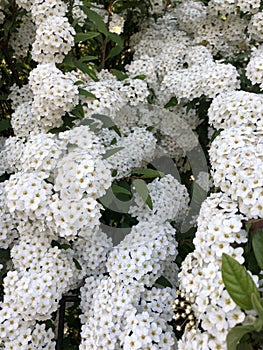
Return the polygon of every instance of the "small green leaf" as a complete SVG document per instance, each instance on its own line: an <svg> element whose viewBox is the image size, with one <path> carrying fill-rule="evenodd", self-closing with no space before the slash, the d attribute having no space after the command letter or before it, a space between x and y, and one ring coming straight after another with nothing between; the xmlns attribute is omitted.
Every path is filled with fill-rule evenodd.
<svg viewBox="0 0 263 350"><path fill-rule="evenodd" d="M77 43L83 41L89 40L96 37L100 35L100 33L98 32L89 32L87 33L76 33L74 40L76 44Z"/></svg>
<svg viewBox="0 0 263 350"><path fill-rule="evenodd" d="M77 89L79 90L79 94L87 97L97 99L97 97L93 94L86 90L82 88Z"/></svg>
<svg viewBox="0 0 263 350"><path fill-rule="evenodd" d="M145 202L148 206L149 208L149 209L153 210L153 203L151 198L149 194Z"/></svg>
<svg viewBox="0 0 263 350"><path fill-rule="evenodd" d="M88 56L84 56L79 59L79 62L86 62L98 59L98 57L96 56L86 55Z"/></svg>
<svg viewBox="0 0 263 350"><path fill-rule="evenodd" d="M73 262L74 262L76 267L78 270L82 270L82 268L79 262L74 258L73 257Z"/></svg>
<svg viewBox="0 0 263 350"><path fill-rule="evenodd" d="M177 105L178 105L178 101L176 97L172 97L168 103L165 104L167 105L163 106L166 108L173 107Z"/></svg>
<svg viewBox="0 0 263 350"><path fill-rule="evenodd" d="M164 177L164 173L157 170L145 168L138 168L131 171L131 175L142 175L139 177L144 178L151 178Z"/></svg>
<svg viewBox="0 0 263 350"><path fill-rule="evenodd" d="M123 147L116 147L118 148L113 148L106 151L103 155L103 159L106 159L118 152L122 150L123 149L125 148Z"/></svg>
<svg viewBox="0 0 263 350"><path fill-rule="evenodd" d="M111 69L111 73L112 73L116 76L119 81L122 81L126 79L127 77L128 79L128 75L116 69Z"/></svg>
<svg viewBox="0 0 263 350"><path fill-rule="evenodd" d="M172 285L166 277L162 276L160 277L156 280L156 283L164 287L168 287L172 288L173 287Z"/></svg>
<svg viewBox="0 0 263 350"><path fill-rule="evenodd" d="M76 65L76 67L80 69L80 70L86 74L88 74L93 80L97 82L98 80L99 82L99 80L94 70L94 67L90 64L86 64L80 61L77 61L75 65Z"/></svg>
<svg viewBox="0 0 263 350"><path fill-rule="evenodd" d="M148 77L146 75L142 74L135 76L134 79L144 80Z"/></svg>
<svg viewBox="0 0 263 350"><path fill-rule="evenodd" d="M124 194L130 196L131 196L131 192L127 189L123 187L116 184L112 184L112 186L111 187L114 194L120 194L118 193Z"/></svg>
<svg viewBox="0 0 263 350"><path fill-rule="evenodd" d="M133 188L148 206L151 209L153 209L153 205L149 192L147 185L144 180L140 179L136 179L132 181L132 184Z"/></svg>
<svg viewBox="0 0 263 350"><path fill-rule="evenodd" d="M259 297L259 293L255 284L252 278L246 270L240 263L230 256L224 253L223 252L222 259L222 278L226 288L229 294L236 304L243 309L248 310L254 309L251 301L251 297L252 293Z"/></svg>
<svg viewBox="0 0 263 350"><path fill-rule="evenodd" d="M123 49L123 46L120 46L116 45L118 46L113 47L110 51L106 58L106 60L107 60L120 54Z"/></svg>
<svg viewBox="0 0 263 350"><path fill-rule="evenodd" d="M83 108L81 104L80 104L75 107L74 108L71 112L71 114L72 114L76 117L80 119L84 118L84 114L85 116Z"/></svg>
<svg viewBox="0 0 263 350"><path fill-rule="evenodd" d="M246 334L253 331L254 329L253 325L249 325L247 326L237 326L230 330L230 332L228 333L226 341L227 341L227 350L236 350L239 343L242 337Z"/></svg>
<svg viewBox="0 0 263 350"><path fill-rule="evenodd" d="M261 269L263 269L263 231L261 230L262 231L257 231L252 233L252 245L255 256L258 264Z"/></svg>

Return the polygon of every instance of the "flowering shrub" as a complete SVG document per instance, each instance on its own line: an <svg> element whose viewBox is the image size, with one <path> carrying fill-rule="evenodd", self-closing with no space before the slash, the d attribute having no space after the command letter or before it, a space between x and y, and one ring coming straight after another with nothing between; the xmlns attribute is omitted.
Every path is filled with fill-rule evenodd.
<svg viewBox="0 0 263 350"><path fill-rule="evenodd" d="M62 340L63 349L131 350L135 349L166 350L181 349L206 350L262 347L263 318L262 279L263 262L262 103L263 42L262 23L262 5L260 1L157 1L16 0L0 2L0 30L1 108L0 131L0 349L58 349ZM61 301L67 296L79 296L79 307L68 307L65 313L64 339L60 339L58 327L62 310ZM78 318L79 324L72 326L73 319Z"/></svg>

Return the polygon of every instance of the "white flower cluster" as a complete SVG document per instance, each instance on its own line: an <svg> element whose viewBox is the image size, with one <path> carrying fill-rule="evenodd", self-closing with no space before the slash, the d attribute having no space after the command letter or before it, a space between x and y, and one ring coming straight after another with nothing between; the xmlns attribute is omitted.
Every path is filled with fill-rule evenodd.
<svg viewBox="0 0 263 350"><path fill-rule="evenodd" d="M59 70L54 63L47 63L45 64L40 64L30 72L29 81L29 85L33 93L34 97L31 110L33 115L40 123L43 131L47 131L52 128L60 126L62 123L62 117L65 113L70 111L78 102L78 89L71 77Z"/></svg>
<svg viewBox="0 0 263 350"><path fill-rule="evenodd" d="M172 320L171 305L176 292L168 288L161 289L154 287L154 283L165 271L165 264L170 264L175 258L177 254L177 243L175 239L175 230L169 222L174 215L164 215L161 220L154 219L155 214L159 219L159 212L154 212L152 221L145 221L145 218L141 218L138 224L132 227L130 231L120 243L110 251L106 264L108 277L104 275L88 277L85 284L81 289L81 306L83 313L81 317L82 325L82 342L80 346L81 350L93 348L114 349L122 348L128 350L144 348L145 349L166 350L173 349L176 344L172 329L166 322ZM153 187L150 194L156 199L160 191L158 187ZM178 202L185 195L176 191L176 198ZM170 198L166 195L164 199L165 204L169 203ZM172 181L171 176L167 175L167 181ZM184 215L184 208L180 208L181 214ZM164 178L159 182L165 182Z"/></svg>
<svg viewBox="0 0 263 350"><path fill-rule="evenodd" d="M21 169L21 157L23 152L25 140L25 138L14 137L10 137L6 139L6 140L0 154L1 164L1 172L0 170L1 175L5 173L5 172L10 173L17 171Z"/></svg>
<svg viewBox="0 0 263 350"><path fill-rule="evenodd" d="M81 288L82 297L81 306L85 313L81 317L83 325L82 328L82 342L80 346L80 350L88 350L92 348L117 349L133 350L142 348L151 350L166 349L164 350L174 349L175 341L172 331L171 326L167 325L167 320L171 320L171 316L168 310L171 305L173 296L169 287L161 290L154 288L152 293L145 290L144 286L140 283L136 282L126 285L102 276L87 277L85 286ZM147 305L147 311L141 311L136 307L140 302L144 305Z"/></svg>
<svg viewBox="0 0 263 350"><path fill-rule="evenodd" d="M179 4L176 8L176 17L178 21L180 28L181 29L189 33L194 33L195 31L196 26L201 26L205 20L206 18L206 6L202 3L197 1L189 0L188 1L184 1Z"/></svg>
<svg viewBox="0 0 263 350"><path fill-rule="evenodd" d="M122 33L124 28L125 19L123 17L116 13L112 13L110 17L109 30L110 32L118 34L118 35Z"/></svg>
<svg viewBox="0 0 263 350"><path fill-rule="evenodd" d="M99 74L100 80L99 82L89 81L80 86L83 88L93 94L96 98L88 97L82 95L80 99L84 105L85 118L89 118L94 114L104 114L109 115L113 118L120 109L127 104L134 105L147 101L147 96L150 94L146 82L140 79L136 79L128 78L122 81L118 81L115 76L106 71L104 71Z"/></svg>
<svg viewBox="0 0 263 350"><path fill-rule="evenodd" d="M183 337L178 341L178 350L190 349L226 349L226 336L229 330L245 319L245 313L240 310L233 301L226 290L223 283L220 269L221 263L222 253L228 254L243 264L244 260L243 255L243 248L239 246L247 241L246 231L241 229L244 216L238 214L238 208L237 203L233 202L227 195L221 193L211 195L202 205L198 220L198 228L193 242L195 246L195 250L187 256L182 265L181 272L179 273L180 287L187 295L193 294L195 299L192 305L196 319L196 327L184 333Z"/></svg>
<svg viewBox="0 0 263 350"><path fill-rule="evenodd" d="M13 110L15 110L22 104L28 102L32 102L33 96L33 94L31 90L30 89L29 84L26 84L21 87L20 87L15 84L13 85L12 85L10 89L10 93L8 97L9 100L11 100L11 105Z"/></svg>
<svg viewBox="0 0 263 350"><path fill-rule="evenodd" d="M140 221L148 221L152 222L156 220L159 222L163 222L167 220L174 221L178 224L180 223L181 219L185 217L188 207L188 194L186 188L177 181L173 176L169 174L160 179L156 179L148 185L149 193L151 197L153 205L153 211L146 205L141 196L135 193L135 203L137 204L129 209L129 213L136 217ZM178 202L178 196L181 199ZM167 202L167 198L169 198L169 202Z"/></svg>
<svg viewBox="0 0 263 350"><path fill-rule="evenodd" d="M251 56L250 60L247 65L246 70L246 75L251 81L254 85L258 84L261 89L263 89L263 82L262 84L263 76L263 45L260 45L258 48L253 50Z"/></svg>
<svg viewBox="0 0 263 350"><path fill-rule="evenodd" d="M262 137L262 131L253 132L251 128L248 127L240 129L234 128L227 129L221 132L219 136L214 141L210 149L210 158L213 171L213 177L215 185L219 187L223 191L229 194L233 200L238 202L240 210L249 218L261 218L263 215L263 198L262 193L263 184L262 180L263 170L263 163L262 152L263 148Z"/></svg>
<svg viewBox="0 0 263 350"><path fill-rule="evenodd" d="M155 152L156 143L156 139L152 133L144 128L134 127L127 131L130 131L125 135L121 137L116 135L117 142L111 146L106 148L110 151L111 149L120 148L119 152L112 155L108 160L108 161L112 168L117 170L116 178L121 178L128 175L130 171L134 168L139 167L150 162L154 158Z"/></svg>
<svg viewBox="0 0 263 350"><path fill-rule="evenodd" d="M57 17L56 16L47 18L44 22L39 25L36 31L36 38L33 44L32 51L32 58L40 63L54 62L61 63L66 55L71 49L74 44L74 40L75 30L71 26L68 21L67 17Z"/></svg>
<svg viewBox="0 0 263 350"><path fill-rule="evenodd" d="M19 27L17 32L11 34L10 41L10 45L14 51L15 55L21 58L26 57L28 52L29 46L34 42L35 38L35 34L36 28L33 22L31 17L27 14L22 17L21 23Z"/></svg>
<svg viewBox="0 0 263 350"><path fill-rule="evenodd" d="M75 20L78 20L78 25L82 26L84 25L87 18L87 16L83 10L82 11L83 1L81 0L74 0L74 3L72 7L72 15Z"/></svg>
<svg viewBox="0 0 263 350"><path fill-rule="evenodd" d="M254 93L250 93L245 91L231 91L225 94L221 94L214 98L209 108L208 114L209 118L209 122L217 129L228 129L232 127L242 128L243 127L249 127L255 130L262 127L263 108L262 106L263 100L262 95Z"/></svg>
<svg viewBox="0 0 263 350"><path fill-rule="evenodd" d="M187 111L186 107L179 105L169 109L163 108L153 105L140 104L135 107L126 106L119 111L115 117L114 121L122 133L127 131L127 127L131 128L135 125L142 127L151 128L157 140L156 155L162 156L165 155L174 158L178 161L190 151L198 145L198 138L192 129L196 128L200 122L195 110L193 109ZM117 135L115 134L111 140Z"/></svg>
<svg viewBox="0 0 263 350"><path fill-rule="evenodd" d="M12 217L6 205L6 200L5 195L6 197L5 186L5 182L1 183L0 184L0 215L1 219L0 224L0 248L3 249L7 249L9 246L14 240L14 239L18 237L18 233L16 229L17 223Z"/></svg>
<svg viewBox="0 0 263 350"><path fill-rule="evenodd" d="M263 31L262 26L263 28L263 13L261 12L257 12L259 13L254 14L251 19L248 28L248 30L252 38L256 40L257 41L262 42Z"/></svg>
<svg viewBox="0 0 263 350"><path fill-rule="evenodd" d="M205 60L207 62L194 64L186 69L171 71L165 77L161 85L161 90L167 94L167 98L166 102L168 102L172 96L176 96L179 101L185 101L200 97L204 95L210 98L214 98L217 94L234 90L239 88L238 72L234 66L230 64L226 64L215 62L212 60Z"/></svg>

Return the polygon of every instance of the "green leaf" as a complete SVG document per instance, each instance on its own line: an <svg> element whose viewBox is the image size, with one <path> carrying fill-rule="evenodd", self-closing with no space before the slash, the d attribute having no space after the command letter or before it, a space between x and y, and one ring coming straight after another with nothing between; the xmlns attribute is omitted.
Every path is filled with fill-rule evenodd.
<svg viewBox="0 0 263 350"><path fill-rule="evenodd" d="M128 75L116 69L111 69L111 72L116 76L119 81L122 81L126 79L127 77L128 79Z"/></svg>
<svg viewBox="0 0 263 350"><path fill-rule="evenodd" d="M123 147L116 147L118 148L113 148L106 151L103 155L103 159L106 159L118 152L122 150L123 149L125 148Z"/></svg>
<svg viewBox="0 0 263 350"><path fill-rule="evenodd" d="M252 233L252 245L255 256L258 264L262 271L263 267L263 231L261 230L262 231L257 231Z"/></svg>
<svg viewBox="0 0 263 350"><path fill-rule="evenodd" d="M258 314L262 319L263 315L263 307L261 303L261 298L260 300L259 294L252 293L251 296L251 302L253 306L253 309L257 311ZM258 330L259 331L262 329Z"/></svg>
<svg viewBox="0 0 263 350"><path fill-rule="evenodd" d="M78 61L77 61L75 65L78 68L83 72L86 74L88 74L93 80L97 82L98 80L99 82L99 80L94 70L94 67L90 64L86 64L82 62Z"/></svg>
<svg viewBox="0 0 263 350"><path fill-rule="evenodd" d="M164 173L153 169L143 168L139 168L131 171L131 175L142 175L139 177L144 178L151 178L164 177Z"/></svg>
<svg viewBox="0 0 263 350"><path fill-rule="evenodd" d="M252 278L246 270L240 263L230 256L224 253L223 252L222 259L222 278L226 288L229 294L236 304L243 309L248 310L254 309L251 301L251 297L252 293L259 297L259 293L255 284Z"/></svg>
<svg viewBox="0 0 263 350"><path fill-rule="evenodd" d="M105 115L101 114L93 114L92 117L93 118L97 119L101 121L104 127L109 128L113 127L114 125L115 127L115 124L111 118Z"/></svg>
<svg viewBox="0 0 263 350"><path fill-rule="evenodd" d="M79 262L74 258L73 257L73 262L74 262L76 267L78 270L82 270L82 268Z"/></svg>
<svg viewBox="0 0 263 350"><path fill-rule="evenodd" d="M123 47L121 46L117 46L119 45L116 46L112 48L107 56L106 60L107 60L120 54L123 49Z"/></svg>
<svg viewBox="0 0 263 350"><path fill-rule="evenodd" d="M121 37L117 34L116 33L108 32L108 38L114 42L118 44L118 46L122 47L123 49L123 41Z"/></svg>
<svg viewBox="0 0 263 350"><path fill-rule="evenodd" d="M116 184L112 184L112 186L111 187L114 194L120 194L118 193L124 194L130 196L131 196L131 192L127 189L123 187Z"/></svg>
<svg viewBox="0 0 263 350"><path fill-rule="evenodd" d="M153 209L153 205L149 192L147 185L144 180L140 179L136 179L132 181L132 184L133 188L148 206L151 209Z"/></svg>
<svg viewBox="0 0 263 350"><path fill-rule="evenodd" d="M89 32L87 33L76 33L74 40L75 42L76 43L84 41L89 40L96 37L100 35L100 33L98 32Z"/></svg>
<svg viewBox="0 0 263 350"><path fill-rule="evenodd" d="M237 346L243 336L248 333L253 331L254 329L253 325L250 325L246 326L237 326L230 330L230 332L228 333L226 341L227 341L227 350L236 350L237 348Z"/></svg>
<svg viewBox="0 0 263 350"><path fill-rule="evenodd" d="M86 90L82 88L77 89L79 90L79 94L87 97L97 99L97 97L93 94Z"/></svg>
<svg viewBox="0 0 263 350"><path fill-rule="evenodd" d="M11 128L11 123L10 119L2 119L4 120L0 120L0 131L3 131L8 129Z"/></svg>
<svg viewBox="0 0 263 350"><path fill-rule="evenodd" d="M80 119L84 118L85 113L84 112L83 108L81 104L80 104L75 107L74 108L71 112L71 114L72 114L76 117Z"/></svg>
<svg viewBox="0 0 263 350"><path fill-rule="evenodd" d="M86 62L98 59L98 56L94 56L89 55L85 56L84 56L79 59L79 62Z"/></svg>
<svg viewBox="0 0 263 350"><path fill-rule="evenodd" d="M156 280L156 283L164 287L168 287L172 288L173 287L172 285L166 277L162 276L160 277Z"/></svg>
<svg viewBox="0 0 263 350"><path fill-rule="evenodd" d="M83 10L87 16L89 20L91 20L95 25L98 30L106 36L108 35L108 32L105 24L101 16L94 11L90 9L85 6L83 6Z"/></svg>
<svg viewBox="0 0 263 350"><path fill-rule="evenodd" d="M173 107L177 105L178 105L178 101L176 97L172 97L168 103L165 104L167 105L163 106L166 108Z"/></svg>

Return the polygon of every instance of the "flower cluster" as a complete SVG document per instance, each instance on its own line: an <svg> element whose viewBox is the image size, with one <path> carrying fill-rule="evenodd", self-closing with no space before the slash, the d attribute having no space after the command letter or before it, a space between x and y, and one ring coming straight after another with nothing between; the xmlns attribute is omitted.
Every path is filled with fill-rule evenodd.
<svg viewBox="0 0 263 350"><path fill-rule="evenodd" d="M263 100L260 94L245 92L247 91L231 91L225 94L221 94L214 98L209 108L208 115L210 124L212 124L214 128L219 129L228 129L232 127L242 128L243 127L249 127L255 130L262 127L262 115L263 111L262 104Z"/></svg>
<svg viewBox="0 0 263 350"><path fill-rule="evenodd" d="M221 264L222 253L226 253L238 260L242 265L244 261L243 248L239 246L247 241L246 231L242 229L242 220L244 217L238 213L238 207L236 203L230 199L227 195L219 193L212 195L203 203L198 219L198 228L193 242L195 246L194 252L188 254L182 265L181 273L179 273L180 287L186 296L190 296L195 299L192 303L192 308L196 319L195 326L189 331L186 330L183 336L178 343L178 349L193 349L202 348L202 344L208 349L220 348L225 349L226 340L226 336L229 330L237 324L242 322L245 318L245 314L235 304L224 287L220 270Z"/></svg>
<svg viewBox="0 0 263 350"><path fill-rule="evenodd" d="M19 28L18 27L18 32L14 33L12 33L10 40L10 44L15 53L15 55L22 58L26 56L28 52L29 47L35 39L35 26L33 22L31 17L27 15L26 15L22 17L22 21Z"/></svg>
<svg viewBox="0 0 263 350"><path fill-rule="evenodd" d="M52 63L48 63L44 64L39 64L35 69L31 71L29 78L29 85L33 93L34 97L31 110L32 114L41 124L43 131L47 131L52 128L60 126L62 123L62 117L65 113L70 111L78 102L78 89L71 77L61 71Z"/></svg>
<svg viewBox="0 0 263 350"><path fill-rule="evenodd" d="M250 60L247 65L246 70L246 76L251 80L252 84L257 85L262 89L263 87L262 81L263 77L263 45L260 45L257 49L255 48L252 52Z"/></svg>
<svg viewBox="0 0 263 350"><path fill-rule="evenodd" d="M164 77L161 87L162 91L168 93L166 102L169 102L169 100L172 96L176 96L178 100L192 100L201 96L204 95L210 98L214 98L217 94L234 90L239 88L238 73L234 66L230 64L217 63L211 60L208 60L202 64L198 63L193 65L186 69L171 71Z"/></svg>
<svg viewBox="0 0 263 350"><path fill-rule="evenodd" d="M136 206L130 208L129 212L139 220L149 221L152 222L156 220L159 222L164 222L167 220L174 221L178 224L180 223L181 219L185 217L186 212L188 208L188 194L186 188L177 181L173 176L168 174L164 177L160 179L156 179L148 185L149 193L151 197L153 204L153 210L150 210L143 200L139 195L135 195L135 200ZM168 197L170 199L168 203L166 202ZM177 199L180 198L180 201Z"/></svg>

